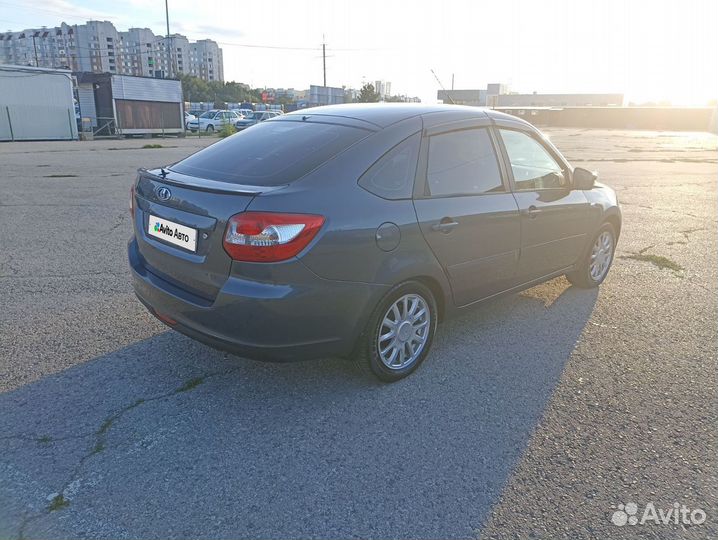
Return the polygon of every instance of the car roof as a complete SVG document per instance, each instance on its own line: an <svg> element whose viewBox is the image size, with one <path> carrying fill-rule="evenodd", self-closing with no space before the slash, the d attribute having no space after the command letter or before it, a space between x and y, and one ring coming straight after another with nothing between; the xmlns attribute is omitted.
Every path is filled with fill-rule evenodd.
<svg viewBox="0 0 718 540"><path fill-rule="evenodd" d="M382 128L412 117L438 113L451 113L453 117L457 113L467 119L476 118L504 118L528 124L524 121L513 116L486 108L447 104L389 103L351 103L308 108L287 113L283 116L313 116L317 115L349 118L370 123Z"/></svg>

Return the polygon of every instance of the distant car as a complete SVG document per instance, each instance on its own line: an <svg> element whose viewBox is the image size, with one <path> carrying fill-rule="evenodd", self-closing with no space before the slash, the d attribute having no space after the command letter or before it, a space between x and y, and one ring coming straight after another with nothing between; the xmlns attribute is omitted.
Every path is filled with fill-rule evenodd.
<svg viewBox="0 0 718 540"><path fill-rule="evenodd" d="M251 115L239 120L235 124L236 130L242 130L247 128L258 123L280 115L281 113L277 111L255 111Z"/></svg>
<svg viewBox="0 0 718 540"><path fill-rule="evenodd" d="M238 109L234 111L243 117L241 118L245 118L253 115L254 111L251 109L246 109L242 108L244 109Z"/></svg>
<svg viewBox="0 0 718 540"><path fill-rule="evenodd" d="M233 124L241 119L240 115L233 111L229 110L211 110L202 114L196 119L188 122L187 127L190 131L195 132L199 130L209 132L213 132L220 129L228 124Z"/></svg>
<svg viewBox="0 0 718 540"><path fill-rule="evenodd" d="M571 165L541 132L525 121L493 110L453 105L358 104L321 107L290 113L229 137L163 169L141 170L130 192L134 234L127 248L136 294L154 315L169 326L196 339L250 357L291 362L312 357L353 356L361 368L388 382L398 380L414 371L429 353L438 321L503 293L514 293L563 274L577 287L592 288L602 284L611 267L622 221L616 194L590 171ZM473 335L499 330L485 323L476 328L464 321L465 331ZM526 347L550 347L551 337ZM443 337L445 349L451 351L451 334ZM592 303L595 294L576 301Z"/></svg>
<svg viewBox="0 0 718 540"><path fill-rule="evenodd" d="M190 121L194 121L198 118L196 116L186 111L184 113L184 124L186 129L189 129L188 125Z"/></svg>

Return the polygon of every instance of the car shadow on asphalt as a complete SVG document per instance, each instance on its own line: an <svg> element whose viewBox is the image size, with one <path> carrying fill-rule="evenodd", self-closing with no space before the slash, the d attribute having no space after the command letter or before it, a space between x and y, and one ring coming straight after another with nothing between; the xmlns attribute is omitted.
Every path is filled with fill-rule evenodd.
<svg viewBox="0 0 718 540"><path fill-rule="evenodd" d="M160 334L0 396L0 537L16 536L21 528L26 537L266 538L341 537L464 538L477 536L534 430L593 309L598 293L569 287L563 278L494 302L440 325L430 358L413 376L389 386L360 378L348 362L329 359L290 364L268 364L238 358L210 349L172 331Z"/></svg>

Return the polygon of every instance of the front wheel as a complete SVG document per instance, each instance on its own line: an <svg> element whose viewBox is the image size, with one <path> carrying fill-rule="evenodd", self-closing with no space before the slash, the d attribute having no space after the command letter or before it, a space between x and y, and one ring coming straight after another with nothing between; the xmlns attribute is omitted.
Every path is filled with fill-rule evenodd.
<svg viewBox="0 0 718 540"><path fill-rule="evenodd" d="M209 124L206 129L206 131L210 133L214 132L214 126L211 124Z"/></svg>
<svg viewBox="0 0 718 540"><path fill-rule="evenodd" d="M615 230L611 224L605 222L595 235L590 249L577 269L566 274L567 279L574 285L583 288L594 288L601 284L605 279L613 261L616 242Z"/></svg>
<svg viewBox="0 0 718 540"><path fill-rule="evenodd" d="M371 373L384 382L392 382L400 380L415 371L427 356L432 343L437 324L437 311L436 302L430 290L420 282L408 282L396 287L385 296L371 315L364 332L360 337L354 357L355 363L361 371Z"/></svg>

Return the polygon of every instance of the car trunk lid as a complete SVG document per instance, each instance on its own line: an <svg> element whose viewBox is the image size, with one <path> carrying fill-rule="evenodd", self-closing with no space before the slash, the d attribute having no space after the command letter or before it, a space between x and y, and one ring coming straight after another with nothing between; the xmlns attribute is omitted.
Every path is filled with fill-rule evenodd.
<svg viewBox="0 0 718 540"><path fill-rule="evenodd" d="M212 301L227 279L231 268L231 259L222 246L223 237L227 221L231 216L245 210L255 196L268 189L279 189L283 186L261 188L221 182L192 177L163 169L150 171L140 170L135 192L135 228L139 251L148 270L166 281L206 301ZM187 234L195 240L185 245L175 239Z"/></svg>

